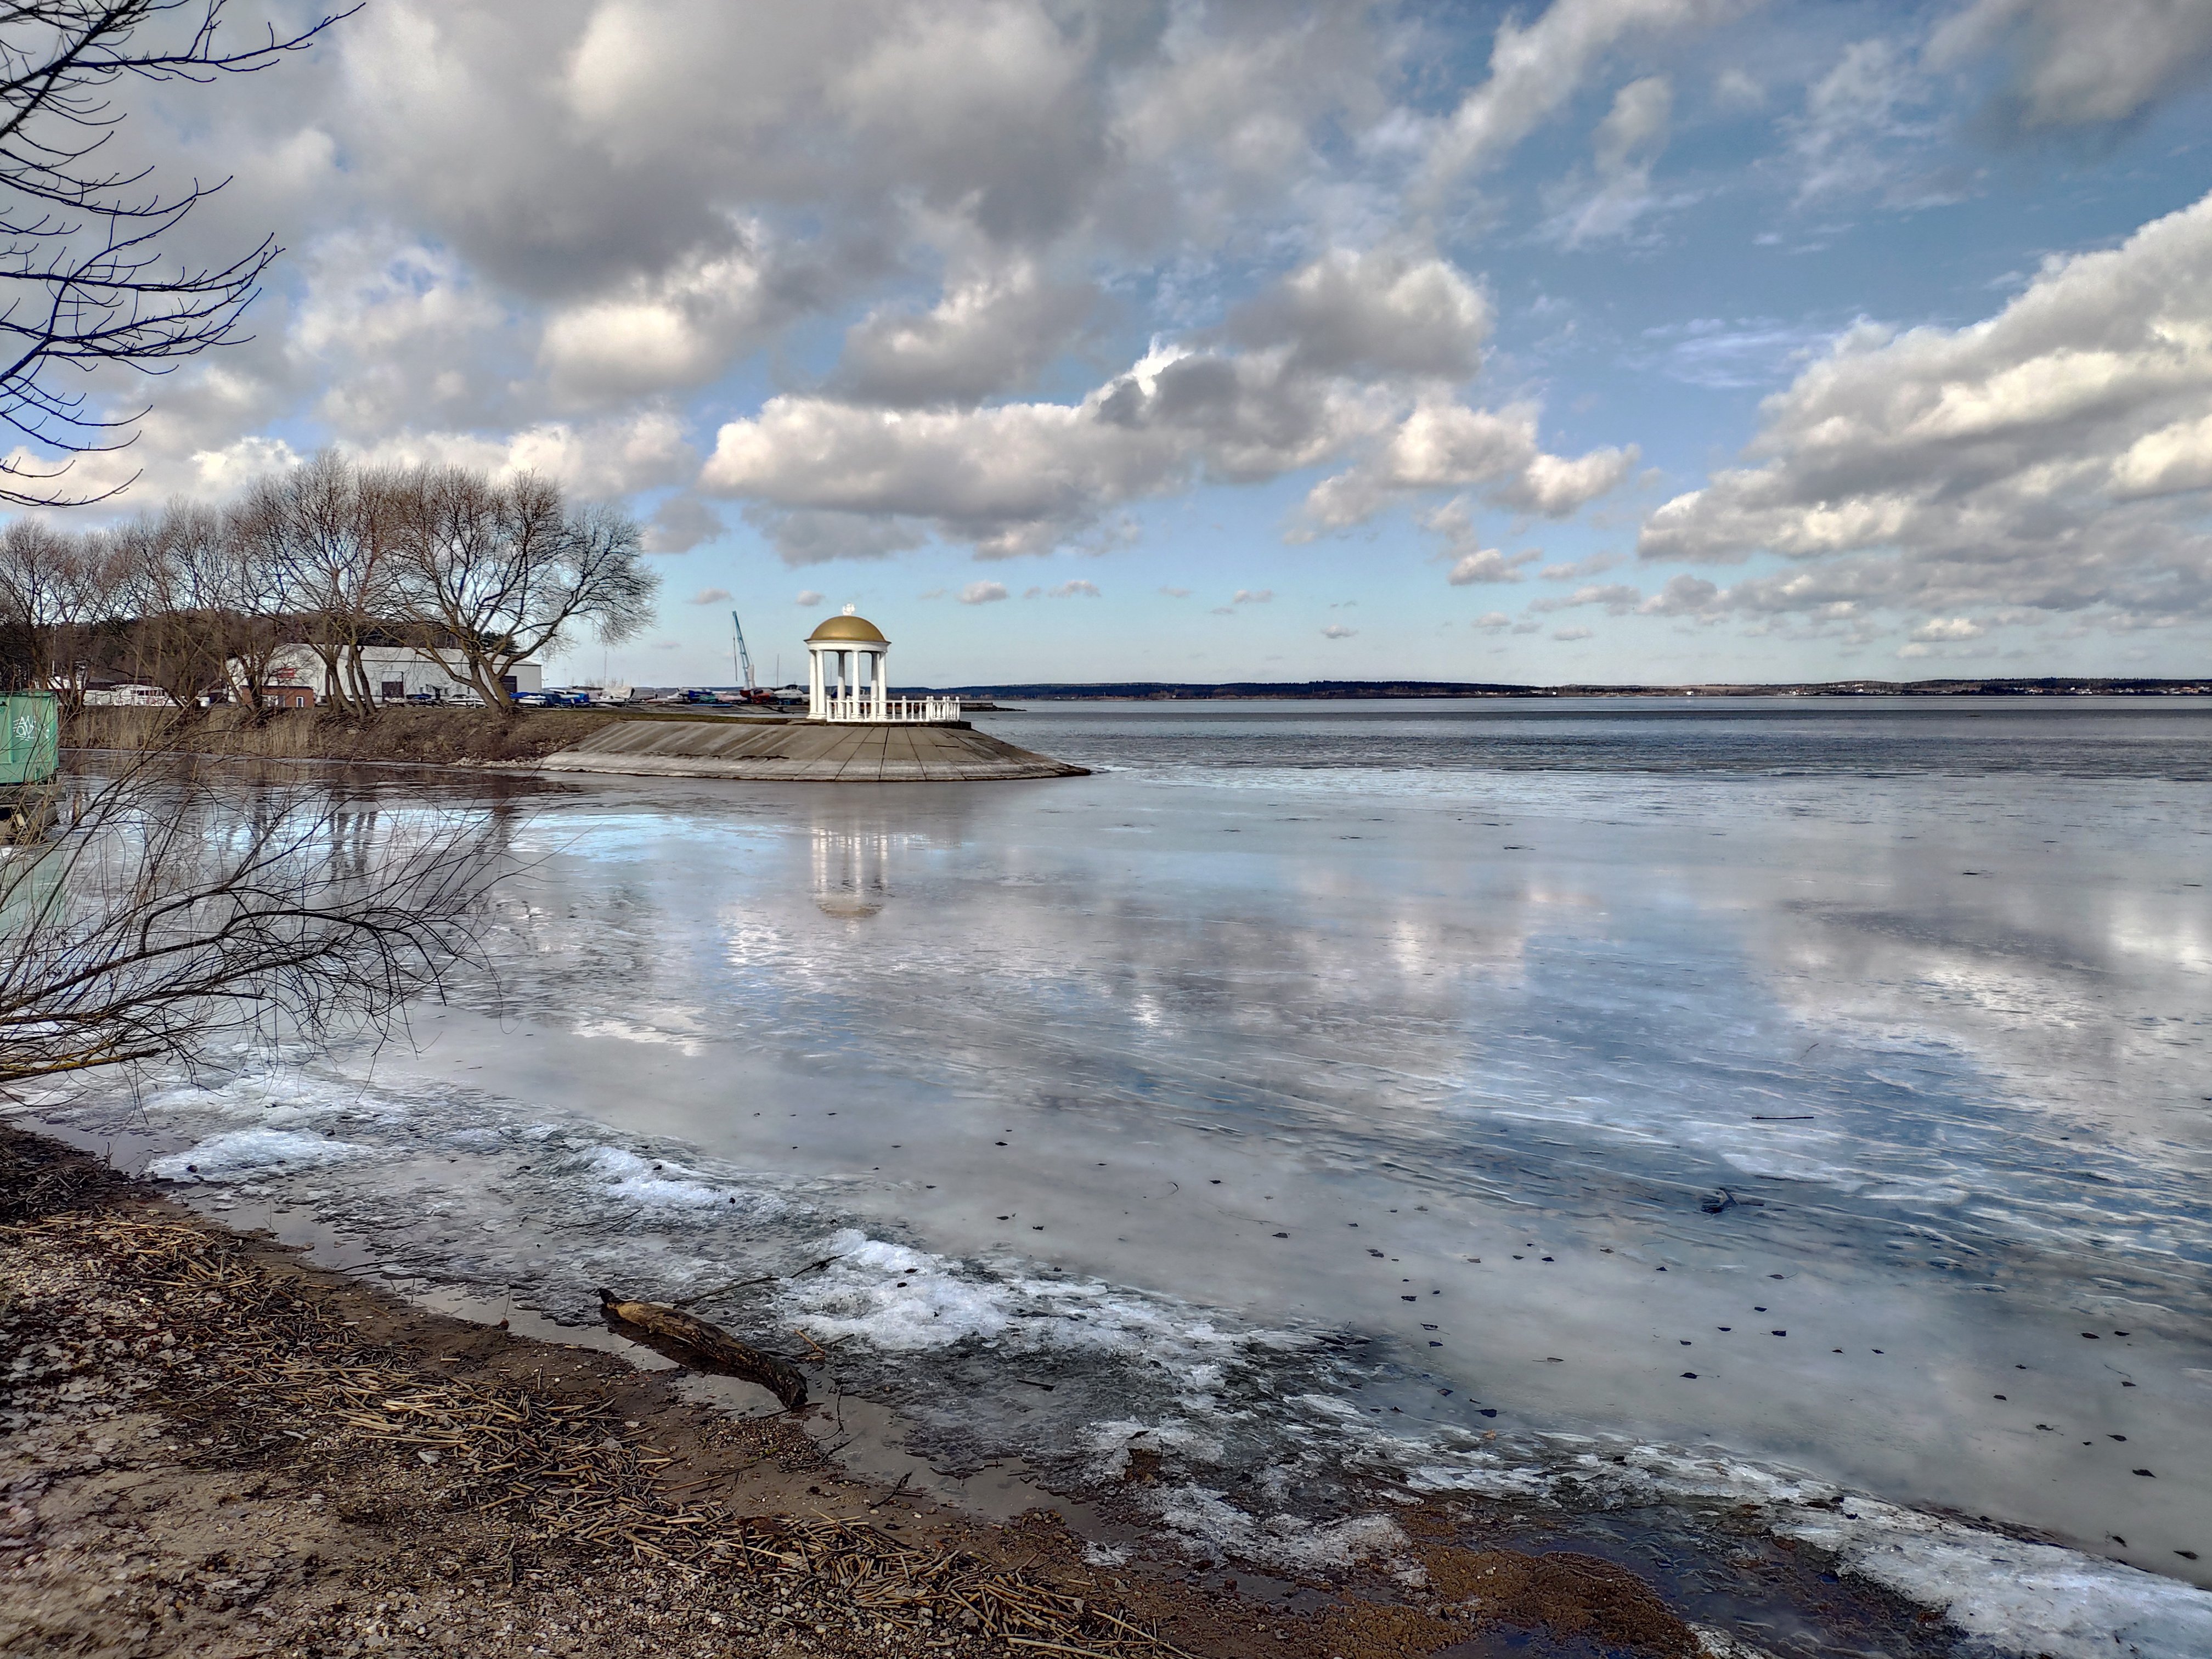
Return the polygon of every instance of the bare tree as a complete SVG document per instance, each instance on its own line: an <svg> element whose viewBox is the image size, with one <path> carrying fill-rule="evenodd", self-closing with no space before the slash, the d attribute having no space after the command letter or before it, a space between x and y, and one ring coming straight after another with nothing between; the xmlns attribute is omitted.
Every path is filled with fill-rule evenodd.
<svg viewBox="0 0 2212 1659"><path fill-rule="evenodd" d="M75 454L119 447L130 441L138 415L114 417L88 407L84 393L63 383L58 371L118 364L156 374L205 349L236 339L239 319L280 248L270 238L222 264L200 265L165 257L163 250L185 217L227 180L164 194L150 182L152 169L110 167L103 153L122 118L110 98L118 81L201 82L264 69L305 47L349 11L282 36L273 27L234 46L220 34L226 0L0 0L0 417L51 463L0 459L0 502L21 506L77 505L112 492L70 492L61 482Z"/></svg>
<svg viewBox="0 0 2212 1659"><path fill-rule="evenodd" d="M103 535L65 532L36 519L17 518L0 529L0 624L7 627L13 639L3 672L9 685L55 689L65 705L73 705L82 690L80 667L89 648L88 631L112 617L117 580L112 542Z"/></svg>
<svg viewBox="0 0 2212 1659"><path fill-rule="evenodd" d="M194 709L199 698L227 684L227 666L238 631L237 619L222 607L233 586L225 515L215 508L179 499L156 516L142 516L116 531L117 559L125 604L133 617L135 676L160 687L182 711Z"/></svg>
<svg viewBox="0 0 2212 1659"><path fill-rule="evenodd" d="M428 809L414 799L402 814L327 788L255 786L208 763L154 754L106 781L62 780L66 830L0 862L0 1088L88 1068L160 1060L185 1063L243 1033L313 1039L349 1020L385 1021L410 997L436 990L456 964L475 962L475 918L503 866L500 815L480 808Z"/></svg>
<svg viewBox="0 0 2212 1659"><path fill-rule="evenodd" d="M258 720L266 713L272 668L277 655L298 630L292 611L295 589L290 564L270 538L259 532L246 507L233 507L220 514L211 559L210 600L222 625L224 680L230 695Z"/></svg>
<svg viewBox="0 0 2212 1659"><path fill-rule="evenodd" d="M526 472L501 486L465 468L421 469L394 484L394 595L417 645L453 678L471 684L490 708L512 710L507 683L516 664L561 648L585 625L608 643L630 638L650 622L659 577L642 562L640 528L624 514L602 506L570 509L553 483Z"/></svg>
<svg viewBox="0 0 2212 1659"><path fill-rule="evenodd" d="M260 556L281 571L303 639L322 662L328 699L341 711L366 714L375 705L362 659L361 648L391 608L391 541L395 476L386 471L360 470L333 451L325 450L301 466L260 481L240 505L234 521L240 535L259 544Z"/></svg>

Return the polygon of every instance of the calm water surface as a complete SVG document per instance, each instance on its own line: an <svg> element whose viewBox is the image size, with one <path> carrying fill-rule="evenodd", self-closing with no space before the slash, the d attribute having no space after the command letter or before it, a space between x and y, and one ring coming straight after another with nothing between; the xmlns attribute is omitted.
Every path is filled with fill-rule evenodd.
<svg viewBox="0 0 2212 1659"><path fill-rule="evenodd" d="M1044 705L977 723L1097 773L1055 783L836 787L607 779L538 797L495 944L505 988L415 1014L409 1044L310 1060L241 1055L237 1076L157 1091L137 1120L178 1150L155 1165L219 1203L307 1211L368 1243L393 1274L586 1317L601 1281L833 1345L842 1384L902 1407L918 1448L951 1468L1015 1452L1067 1480L1110 1482L1139 1449L1163 1459L1153 1518L1187 1547L1299 1565L1388 1543L1375 1485L1607 1505L1759 1506L1773 1531L1815 1541L2000 1650L2212 1651L2212 708L2191 699L2051 702ZM2011 1543L1994 1528L2033 1529L2067 1549Z"/></svg>

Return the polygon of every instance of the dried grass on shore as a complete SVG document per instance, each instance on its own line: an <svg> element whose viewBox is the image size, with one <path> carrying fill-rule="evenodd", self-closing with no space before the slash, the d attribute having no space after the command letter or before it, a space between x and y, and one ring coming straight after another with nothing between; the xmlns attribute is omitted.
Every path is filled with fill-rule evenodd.
<svg viewBox="0 0 2212 1659"><path fill-rule="evenodd" d="M236 1434L241 1409L261 1431L255 1443L235 1448L246 1459L291 1440L304 1453L330 1453L350 1438L408 1451L446 1480L465 1482L471 1507L504 1521L505 1576L512 1584L532 1565L584 1553L605 1553L698 1582L737 1576L774 1589L781 1599L836 1597L871 1620L944 1644L1000 1644L1014 1650L1099 1656L1182 1653L1152 1631L1087 1599L962 1553L916 1548L871 1525L831 1517L744 1516L714 1499L684 1499L659 1485L671 1462L601 1401L568 1401L494 1376L426 1378L415 1359L363 1340L311 1282L266 1270L240 1248L190 1221L79 1212L33 1223L47 1243L100 1265L110 1285L152 1294L202 1362L205 1374L162 1395L161 1412L185 1433Z"/></svg>
<svg viewBox="0 0 2212 1659"><path fill-rule="evenodd" d="M489 709L429 707L390 707L362 719L323 709L278 710L256 722L246 709L222 707L184 720L168 710L129 708L80 709L71 716L63 740L71 749L135 751L152 748L249 758L443 765L534 761L557 751L625 715L610 709L532 709L507 719Z"/></svg>

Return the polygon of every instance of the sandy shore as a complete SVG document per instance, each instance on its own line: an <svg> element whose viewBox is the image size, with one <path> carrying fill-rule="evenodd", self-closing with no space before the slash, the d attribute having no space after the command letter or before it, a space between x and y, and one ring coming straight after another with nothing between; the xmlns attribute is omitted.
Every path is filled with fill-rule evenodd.
<svg viewBox="0 0 2212 1659"><path fill-rule="evenodd" d="M1634 1572L1587 1555L1468 1546L1480 1518L1461 1510L1405 1516L1423 1568L1301 1585L1257 1601L1162 1563L1098 1565L1049 1510L993 1525L842 1474L793 1417L733 1418L681 1398L668 1371L641 1372L615 1356L429 1314L343 1277L312 1269L268 1238L234 1233L52 1139L0 1127L0 1653L105 1655L546 1654L1258 1655L1386 1659L1437 1652L1694 1655L1701 1641Z"/></svg>

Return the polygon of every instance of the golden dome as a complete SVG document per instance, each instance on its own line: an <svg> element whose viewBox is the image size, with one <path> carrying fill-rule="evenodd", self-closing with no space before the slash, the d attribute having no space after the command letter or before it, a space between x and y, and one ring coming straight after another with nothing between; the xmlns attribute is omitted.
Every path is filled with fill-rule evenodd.
<svg viewBox="0 0 2212 1659"><path fill-rule="evenodd" d="M872 623L849 613L827 618L808 637L809 642L842 641L853 642L888 643L886 637Z"/></svg>

